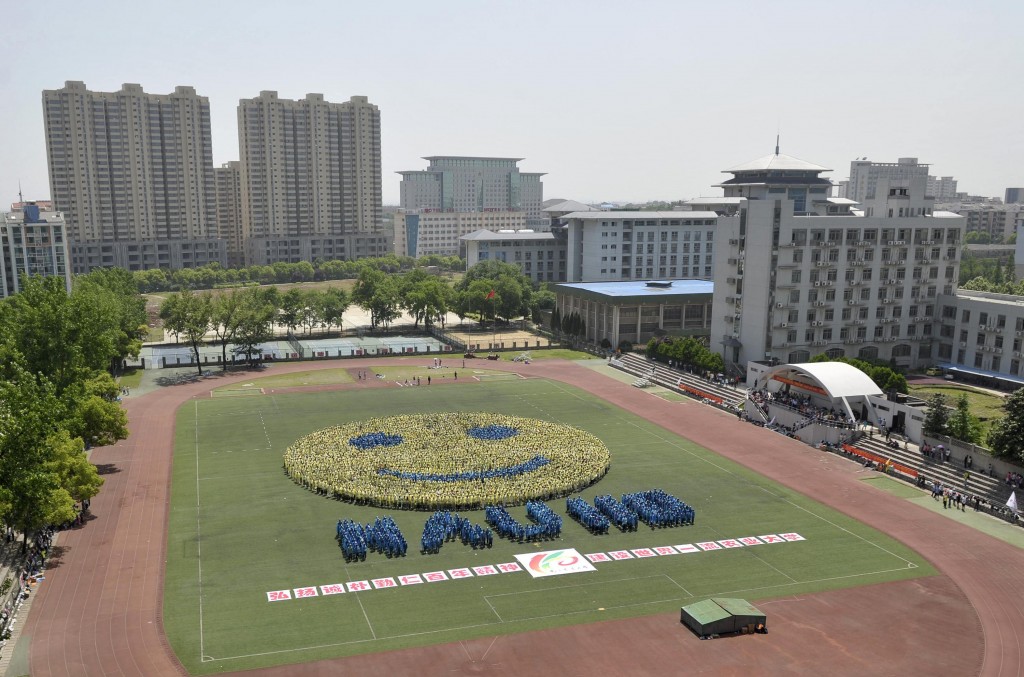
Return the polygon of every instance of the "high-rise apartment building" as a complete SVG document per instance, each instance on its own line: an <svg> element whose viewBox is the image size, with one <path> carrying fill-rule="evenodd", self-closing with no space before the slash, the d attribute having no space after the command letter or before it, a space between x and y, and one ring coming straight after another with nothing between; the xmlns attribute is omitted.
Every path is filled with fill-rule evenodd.
<svg viewBox="0 0 1024 677"><path fill-rule="evenodd" d="M951 176L943 177L937 177L929 175L927 185L927 195L934 198L939 201L956 199L958 181Z"/></svg>
<svg viewBox="0 0 1024 677"><path fill-rule="evenodd" d="M748 360L770 359L799 364L818 354L880 359L907 367L931 363L940 355L935 327L940 295L954 294L966 219L954 213L933 211L933 199L927 195L927 168L909 157L894 164L852 163L850 186L859 200L830 197L831 182L820 174L827 168L777 153L727 170L732 177L721 184L727 198L742 198L734 215L719 214L716 229L712 344L723 352L726 362L744 368Z"/></svg>
<svg viewBox="0 0 1024 677"><path fill-rule="evenodd" d="M544 173L522 173L517 166L522 158L434 156L423 158L430 163L426 170L397 172L402 176L401 188L401 208L408 210L421 210L455 212L520 211L526 213L527 225L532 228L544 228L548 222L542 213L543 189L541 178Z"/></svg>
<svg viewBox="0 0 1024 677"><path fill-rule="evenodd" d="M1005 192L1004 203L1007 204L1013 204L1024 203L1024 188L1018 187L1006 188Z"/></svg>
<svg viewBox="0 0 1024 677"><path fill-rule="evenodd" d="M242 232L242 199L240 162L232 161L214 169L215 183L215 200L216 218L221 239L226 242L228 267L244 267L244 244Z"/></svg>
<svg viewBox="0 0 1024 677"><path fill-rule="evenodd" d="M66 289L70 292L71 288L70 256L65 229L65 220L62 214L31 202L19 202L12 206L12 211L5 215L0 225L0 299L19 292L21 288L21 278L25 275L55 276L63 278Z"/></svg>
<svg viewBox="0 0 1024 677"><path fill-rule="evenodd" d="M859 203L864 203L869 200L875 198L877 186L880 180L896 179L901 180L919 180L925 183L921 186L927 193L927 186L929 165L918 163L918 159L914 157L899 158L896 163L879 163L866 160L855 160L851 162L849 178L844 197Z"/></svg>
<svg viewBox="0 0 1024 677"><path fill-rule="evenodd" d="M63 89L43 91L43 106L52 200L56 209L65 215L74 272L85 272L96 266L119 266L135 270L160 266L196 266L225 259L215 218L210 113L208 98L197 95L193 87L179 87L167 95L146 94L138 84L125 84L118 92L96 92L88 90L83 82L67 81Z"/></svg>
<svg viewBox="0 0 1024 677"><path fill-rule="evenodd" d="M302 100L280 99L275 91L263 91L257 98L240 100L238 111L241 183L242 230L248 263L271 263L275 260L293 261L330 239L332 255L343 254L345 258L382 255L390 250L390 236L384 236L381 185L380 111L363 96L354 96L346 103L330 103L320 94L309 94Z"/></svg>

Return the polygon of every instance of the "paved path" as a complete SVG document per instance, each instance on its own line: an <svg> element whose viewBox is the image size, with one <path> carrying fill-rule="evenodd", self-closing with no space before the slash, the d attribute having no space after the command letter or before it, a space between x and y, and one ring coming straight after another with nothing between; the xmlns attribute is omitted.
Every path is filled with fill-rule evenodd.
<svg viewBox="0 0 1024 677"><path fill-rule="evenodd" d="M859 466L748 424L696 402L671 403L573 363L545 360L528 365L490 362L487 367L552 378L582 388L897 538L927 557L945 576L802 597L788 606L781 600L769 603L777 632L748 641L691 642L674 620L663 615L371 655L261 671L262 675L333 674L342 670L356 674L460 673L529 674L554 668L559 671L646 674L702 669L717 673L780 671L801 674L945 674L1018 675L1024 673L1024 554L1019 549L859 481ZM175 409L190 398L207 395L211 387L254 378L246 373L167 388L126 401L132 434L129 439L93 453L108 482L90 508L95 517L87 528L68 532L60 566L49 571L25 628L32 639L30 658L32 675L171 675L183 672L162 634L161 598ZM339 367L337 362L279 364L269 374ZM365 360L359 367L394 364L385 360Z"/></svg>

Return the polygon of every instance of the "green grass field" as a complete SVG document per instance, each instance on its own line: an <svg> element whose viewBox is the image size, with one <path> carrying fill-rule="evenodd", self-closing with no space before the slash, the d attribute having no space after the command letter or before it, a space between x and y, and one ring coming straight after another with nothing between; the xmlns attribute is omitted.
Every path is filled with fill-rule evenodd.
<svg viewBox="0 0 1024 677"><path fill-rule="evenodd" d="M585 393L557 383L536 379L486 381L469 386L379 389L194 400L183 405L177 420L163 618L170 642L185 667L194 674L208 674L678 610L678 606L713 595L743 596L753 600L934 574L921 557L886 536ZM662 488L697 508L696 526L592 536L567 516L560 540L535 544L515 544L496 539L492 550L476 550L450 542L436 555L419 555L418 544L427 513L390 511L411 545L408 557L393 559L371 553L365 562L346 564L334 539L334 524L343 517L368 522L386 511L331 500L299 488L282 471L282 452L295 438L328 425L380 415L456 410L501 412L577 425L599 436L612 452L611 472L583 496ZM598 571L534 579L524 572L270 603L266 592L515 561L516 554L572 547L584 554L798 531L806 541L597 564ZM509 509L517 519L526 522L524 507ZM548 504L564 517L564 500ZM483 524L482 512L462 513Z"/></svg>
<svg viewBox="0 0 1024 677"><path fill-rule="evenodd" d="M969 402L971 414L979 418L982 428L982 440L985 439L994 421L1006 415L1003 409L1005 398L986 391L959 384L935 385L910 385L909 390L911 395L927 400L933 395L938 393L945 396L947 405L955 408L961 395L966 395Z"/></svg>

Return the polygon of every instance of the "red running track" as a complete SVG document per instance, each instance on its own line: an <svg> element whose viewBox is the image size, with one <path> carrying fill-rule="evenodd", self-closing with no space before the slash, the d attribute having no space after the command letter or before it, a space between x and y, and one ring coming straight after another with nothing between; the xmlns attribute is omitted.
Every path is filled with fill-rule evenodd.
<svg viewBox="0 0 1024 677"><path fill-rule="evenodd" d="M576 673L647 674L672 672L827 674L930 674L1004 676L1024 674L1024 553L1019 549L858 481L857 465L747 424L697 402L672 403L570 362L544 361L531 365L487 363L485 367L554 379L579 387L725 456L898 539L926 557L943 576L766 602L773 629L768 637L702 642L680 630L677 618L661 615L260 670L260 675L331 674L344 670L359 674L451 673L528 674L554 669ZM52 559L23 633L30 638L31 675L184 675L163 634L161 617L163 570L175 410L189 398L207 396L211 387L254 378L249 372L203 382L169 387L128 401L130 439L94 451L92 459L105 474L105 488L91 503L93 518L84 527L61 534L59 555ZM339 367L337 362L279 364L272 373ZM357 368L367 368L395 361L365 360Z"/></svg>

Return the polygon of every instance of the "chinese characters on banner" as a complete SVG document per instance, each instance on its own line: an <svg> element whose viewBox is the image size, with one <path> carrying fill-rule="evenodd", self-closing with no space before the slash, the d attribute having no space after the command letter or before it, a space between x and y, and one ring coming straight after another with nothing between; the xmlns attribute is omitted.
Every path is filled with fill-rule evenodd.
<svg viewBox="0 0 1024 677"><path fill-rule="evenodd" d="M528 572L535 577L583 572L597 570L592 564L620 561L635 561L640 559L683 554L709 552L771 544L792 543L807 540L801 534L788 533L751 536L689 544L671 545L592 553L583 555L572 549L515 555L520 561L420 573L358 581L294 588L266 592L268 602L288 601L316 597L403 587L425 583L432 583L502 574Z"/></svg>

